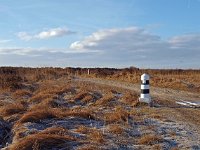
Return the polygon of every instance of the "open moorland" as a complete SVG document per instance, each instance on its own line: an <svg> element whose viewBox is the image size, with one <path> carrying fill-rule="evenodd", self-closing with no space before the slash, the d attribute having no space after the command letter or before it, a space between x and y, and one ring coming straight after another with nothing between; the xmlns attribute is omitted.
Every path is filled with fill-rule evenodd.
<svg viewBox="0 0 200 150"><path fill-rule="evenodd" d="M118 149L125 150L141 150L145 149L160 150L188 150L200 150L200 70L163 70L141 69L133 67L123 69L101 68L83 68L26 68L0 67L0 149L5 150L72 150L105 150L109 149L114 150ZM154 105L150 107L143 103L138 102L138 98L140 94L140 75L147 72L150 76L150 91Z"/></svg>

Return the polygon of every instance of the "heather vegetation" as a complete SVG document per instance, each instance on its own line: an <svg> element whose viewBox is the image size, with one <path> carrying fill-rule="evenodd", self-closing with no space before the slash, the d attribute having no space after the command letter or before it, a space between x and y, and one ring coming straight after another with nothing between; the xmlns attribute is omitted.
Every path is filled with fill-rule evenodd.
<svg viewBox="0 0 200 150"><path fill-rule="evenodd" d="M182 106L176 103L177 100L183 100L183 98L194 100L199 100L200 96L198 93L200 89L199 70L143 70L133 67L125 69L94 68L90 70L90 75L87 68L67 68L63 69L59 68L22 68L2 67L0 70L0 148L11 150L19 150L72 149L82 150L95 149L176 149L199 148L199 117L200 111L197 106L193 107ZM145 72L149 73L151 77L153 107L151 107L138 101L140 89L140 75ZM187 135L192 135L196 140L192 139Z"/></svg>

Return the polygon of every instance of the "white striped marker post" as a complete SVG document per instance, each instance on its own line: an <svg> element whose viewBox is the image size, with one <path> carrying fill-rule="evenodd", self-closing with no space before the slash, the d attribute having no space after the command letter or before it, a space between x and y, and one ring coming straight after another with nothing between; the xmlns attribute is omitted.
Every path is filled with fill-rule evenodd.
<svg viewBox="0 0 200 150"><path fill-rule="evenodd" d="M151 98L149 92L149 75L147 74L143 74L141 77L141 83L142 81L141 86L141 94L139 100L140 102L144 102L150 104L151 102Z"/></svg>

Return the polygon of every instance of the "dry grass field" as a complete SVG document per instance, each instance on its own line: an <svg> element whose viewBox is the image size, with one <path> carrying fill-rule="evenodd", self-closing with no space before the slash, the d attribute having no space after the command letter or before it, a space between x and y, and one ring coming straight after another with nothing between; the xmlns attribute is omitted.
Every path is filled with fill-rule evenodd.
<svg viewBox="0 0 200 150"><path fill-rule="evenodd" d="M139 150L143 149L162 150L166 150L187 149L196 150L200 149L200 93L200 70L141 70L137 68L119 69L113 69L99 68L90 69L90 75L87 74L87 68L83 69L79 68L67 68L63 69L59 68L5 68L0 68L0 148L3 150L49 150L94 150L103 149ZM150 73L151 94L153 101L153 107L141 104L137 101L140 93L140 75L145 72Z"/></svg>

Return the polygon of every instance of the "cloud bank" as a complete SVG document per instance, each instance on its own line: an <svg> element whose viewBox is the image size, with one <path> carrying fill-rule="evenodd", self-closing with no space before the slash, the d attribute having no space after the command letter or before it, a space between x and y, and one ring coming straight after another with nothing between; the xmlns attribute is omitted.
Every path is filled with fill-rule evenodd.
<svg viewBox="0 0 200 150"><path fill-rule="evenodd" d="M84 49L88 49L95 50L93 49L100 50L106 52L110 51L113 52L119 52L121 51L122 53L131 52L142 51L146 51L150 49L154 49L154 47L164 46L167 43L163 42L159 36L148 33L147 31L141 28L135 27L130 27L132 28L115 29L111 29L101 30L94 33L89 36L85 37L82 41L77 41L71 44L70 48L73 49L77 50Z"/></svg>
<svg viewBox="0 0 200 150"><path fill-rule="evenodd" d="M30 34L26 32L20 32L16 35L22 40L29 41L29 40L38 39L47 39L56 37L60 37L68 35L74 34L76 33L65 28L54 28L52 29L51 29L37 33L38 34Z"/></svg>
<svg viewBox="0 0 200 150"><path fill-rule="evenodd" d="M0 54L4 54L4 57L14 56L18 56L26 58L34 56L34 59L30 59L29 63L31 67L39 63L39 60L41 60L42 64L47 64L50 66L69 66L92 67L122 67L135 66L145 68L200 68L200 33L194 33L174 36L167 39L164 39L160 36L152 33L143 28L137 27L131 27L127 28L117 28L100 30L95 32L90 35L83 37L82 40L73 42L70 46L62 49L42 48L0 48ZM39 39L44 39L62 36L69 34L73 34L73 32L59 28L46 31L44 31L34 35L30 35L26 33L21 33L20 37L24 40ZM3 57L1 60L5 60Z"/></svg>
<svg viewBox="0 0 200 150"><path fill-rule="evenodd" d="M142 67L156 67L163 68L161 67L170 68L178 68L191 67L200 68L200 62L198 58L200 58L200 33L182 35L171 37L167 39L163 39L160 36L153 34L142 28L136 27L129 27L131 28L114 29L110 29L102 30L95 32L90 35L85 37L83 40L74 42L70 46L71 49L80 50L97 50L103 53L102 58L98 60L112 62L116 64L116 66L122 64L136 64Z"/></svg>

